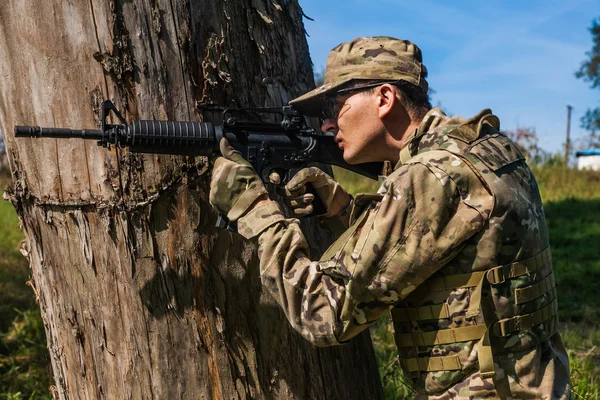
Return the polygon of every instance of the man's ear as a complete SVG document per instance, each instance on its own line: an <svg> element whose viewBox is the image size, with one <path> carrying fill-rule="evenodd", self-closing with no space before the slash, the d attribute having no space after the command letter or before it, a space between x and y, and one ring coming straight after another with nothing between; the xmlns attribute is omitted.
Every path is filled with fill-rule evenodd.
<svg viewBox="0 0 600 400"><path fill-rule="evenodd" d="M392 110L396 104L399 100L397 97L395 88L389 84L384 84L377 88L377 99L378 103L379 117L382 118L388 115Z"/></svg>

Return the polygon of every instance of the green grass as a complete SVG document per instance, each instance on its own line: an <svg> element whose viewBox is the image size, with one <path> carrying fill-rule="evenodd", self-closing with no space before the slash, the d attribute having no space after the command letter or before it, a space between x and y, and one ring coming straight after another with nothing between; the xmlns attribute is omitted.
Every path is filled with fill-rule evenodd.
<svg viewBox="0 0 600 400"><path fill-rule="evenodd" d="M589 200L600 199L600 172L587 170L581 171L574 169L570 169L560 166L549 166L547 167L534 167L532 170L538 182L542 198L545 204L557 201L562 201L570 199Z"/></svg>
<svg viewBox="0 0 600 400"><path fill-rule="evenodd" d="M393 329L391 321L387 318L381 318L370 328L374 349L378 364L379 372L386 399L413 399L413 391L406 382L400 368L397 350L393 337Z"/></svg>
<svg viewBox="0 0 600 400"><path fill-rule="evenodd" d="M570 172L561 174L566 183L562 187L555 177L547 182L543 173L538 176L543 195L555 199L545 202L544 206L552 249L553 265L557 282L560 321L562 338L569 352L573 390L579 399L600 399L600 291L598 287L600 283L600 185L597 180L600 174L592 175L585 173L578 177ZM570 189L580 185L586 188L588 199L582 199L582 193Z"/></svg>
<svg viewBox="0 0 600 400"><path fill-rule="evenodd" d="M560 329L561 335L569 354L571 373L571 382L578 399L596 399L600 398L600 332L597 325L593 325L582 323L563 322Z"/></svg>
<svg viewBox="0 0 600 400"><path fill-rule="evenodd" d="M19 313L8 330L0 335L0 339L6 353L0 356L0 398L6 397L12 399L51 399L49 388L51 384L49 358L43 324L38 307L36 307Z"/></svg>
<svg viewBox="0 0 600 400"><path fill-rule="evenodd" d="M13 207L9 202L0 199L0 238L4 238L0 241L0 332L7 330L11 322L16 316L15 308L20 309L26 309L31 308L34 304L34 299L31 294L31 290L26 290L25 282L29 279L29 268L26 260L20 253L18 249L23 236L22 232L18 227L18 219ZM10 179L5 173L0 178L0 197L4 188Z"/></svg>
<svg viewBox="0 0 600 400"><path fill-rule="evenodd" d="M547 166L533 168L542 195L552 250L553 262L558 288L560 327L561 336L569 352L573 390L579 399L595 399L600 397L600 172L574 170L558 166ZM375 323L371 330L386 398L412 399L410 390L403 383L403 377L397 366L397 357L390 324L386 318ZM374 192L378 186L376 182L334 166L334 176L349 193Z"/></svg>
<svg viewBox="0 0 600 400"><path fill-rule="evenodd" d="M0 399L18 400L23 399L51 399L49 388L51 384L49 368L49 357L43 324L33 291L26 283L30 278L30 270L26 260L19 251L19 246L23 236L18 224L18 219L14 209L8 201L0 200L0 242ZM4 191L4 187L11 181L6 171L0 171L0 197Z"/></svg>
<svg viewBox="0 0 600 400"><path fill-rule="evenodd" d="M560 318L565 321L587 323L600 325L600 291L598 285L600 281L600 199L594 200L565 199L565 200L546 202L544 206L552 249L553 263L559 291Z"/></svg>

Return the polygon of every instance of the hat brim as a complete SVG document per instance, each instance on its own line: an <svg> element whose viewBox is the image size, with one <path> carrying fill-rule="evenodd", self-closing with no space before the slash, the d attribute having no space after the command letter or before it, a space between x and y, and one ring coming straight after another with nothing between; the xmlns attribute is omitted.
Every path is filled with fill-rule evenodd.
<svg viewBox="0 0 600 400"><path fill-rule="evenodd" d="M328 83L314 89L290 101L289 104L296 108L301 114L312 117L322 117L322 97L340 88L349 81L348 79Z"/></svg>

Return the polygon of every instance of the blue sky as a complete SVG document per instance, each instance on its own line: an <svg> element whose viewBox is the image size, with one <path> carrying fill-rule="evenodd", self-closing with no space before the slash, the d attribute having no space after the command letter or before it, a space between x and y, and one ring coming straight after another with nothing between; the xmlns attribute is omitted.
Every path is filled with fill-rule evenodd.
<svg viewBox="0 0 600 400"><path fill-rule="evenodd" d="M469 117L484 108L491 108L500 118L503 130L512 130L518 127L535 127L543 149L554 152L561 150L565 141L566 119L566 105L571 104L574 108L572 115L571 136L574 141L587 134L578 123L586 109L600 106L600 91L591 89L588 84L573 76L593 44L589 28L594 18L600 16L600 0L451 1L405 0L349 0L343 1L299 0L304 12L315 21L304 20L311 56L315 71L323 71L329 50L342 42L361 36L387 35L413 41L422 49L429 76L428 81L435 92L432 96L432 104L440 103L451 114Z"/></svg>

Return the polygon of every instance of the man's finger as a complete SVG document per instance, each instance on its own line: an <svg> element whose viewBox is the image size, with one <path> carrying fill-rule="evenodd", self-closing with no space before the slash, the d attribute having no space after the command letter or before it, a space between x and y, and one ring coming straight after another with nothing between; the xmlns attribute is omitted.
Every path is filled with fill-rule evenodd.
<svg viewBox="0 0 600 400"><path fill-rule="evenodd" d="M314 167L308 167L300 171L290 180L286 186L291 192L295 191L298 187L307 183L311 183L315 188L319 188L327 185L329 177L327 174L318 168Z"/></svg>
<svg viewBox="0 0 600 400"><path fill-rule="evenodd" d="M294 214L299 217L302 217L310 215L313 211L313 206L314 205L310 204L303 208L297 208L293 209Z"/></svg>
<svg viewBox="0 0 600 400"><path fill-rule="evenodd" d="M280 175L276 172L272 172L269 176L269 182L273 184L278 185L281 183L281 179Z"/></svg>
<svg viewBox="0 0 600 400"><path fill-rule="evenodd" d="M308 167L310 168L305 168L301 170L295 175L290 180L286 185L287 190L291 192L295 192L297 191L308 182L313 182L316 178L318 169L313 167Z"/></svg>
<svg viewBox="0 0 600 400"><path fill-rule="evenodd" d="M276 192L280 197L285 198L294 198L303 195L306 191L306 187L303 185L298 187L296 190L292 191L288 189L287 185L285 186L277 186L276 188Z"/></svg>
<svg viewBox="0 0 600 400"><path fill-rule="evenodd" d="M293 209L306 207L307 205L311 204L314 200L314 195L310 194L306 194L301 196L289 199L286 200L286 204L288 204Z"/></svg>
<svg viewBox="0 0 600 400"><path fill-rule="evenodd" d="M246 164L248 163L244 160L239 151L236 150L231 146L226 138L222 138L220 142L220 150L222 155L229 160L239 163Z"/></svg>

